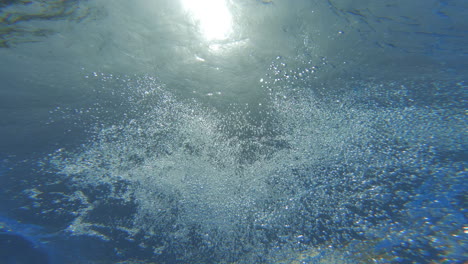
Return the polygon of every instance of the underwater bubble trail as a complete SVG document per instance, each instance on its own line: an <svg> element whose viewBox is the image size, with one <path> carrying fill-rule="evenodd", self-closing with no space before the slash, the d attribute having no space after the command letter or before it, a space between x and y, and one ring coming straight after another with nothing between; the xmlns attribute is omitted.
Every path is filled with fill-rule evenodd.
<svg viewBox="0 0 468 264"><path fill-rule="evenodd" d="M308 251L311 246L330 244L337 246L369 238L371 230L400 215L404 204L411 199L410 195L421 182L433 157L427 144L431 137L424 132L430 128L435 136L447 126L446 121L458 127L459 119L439 120L440 113L429 114L423 109L415 107L387 108L369 107L369 102L361 102L343 96L340 101L319 101L307 93L293 92L276 87L282 94L269 114L274 117L276 133L270 134L242 134L259 128L250 126L239 112L229 115L221 115L193 102L180 102L156 96L156 107L146 115L128 120L120 124L98 129L92 141L83 147L83 151L69 154L57 153L51 160L62 175L67 175L92 206L80 212L80 221L73 225L87 227L80 231L96 237L109 237L108 226L99 219L99 210L109 205L128 214L111 216L119 225L118 229L146 245L143 249L154 248L158 253L156 259L162 260L170 255L182 256L182 250L193 249L185 258L203 258L209 254L219 254L220 258L236 260L257 258L259 247L269 251L278 246L284 252ZM222 251L234 249L251 253L243 256L235 253L223 257ZM436 141L429 143L449 147L451 143ZM99 193L89 192L88 188L102 188ZM236 133L228 132L233 123L237 126ZM136 239L144 229L145 238ZM125 210L133 205L137 210Z"/></svg>

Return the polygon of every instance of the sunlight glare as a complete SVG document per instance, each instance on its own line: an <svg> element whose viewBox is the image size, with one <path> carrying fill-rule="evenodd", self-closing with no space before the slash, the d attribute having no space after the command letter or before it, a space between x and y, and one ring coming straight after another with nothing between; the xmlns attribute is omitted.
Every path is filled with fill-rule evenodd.
<svg viewBox="0 0 468 264"><path fill-rule="evenodd" d="M229 37L232 29L232 17L227 5L226 0L181 0L184 7L190 14L199 27L202 34L207 41L218 40L223 40Z"/></svg>

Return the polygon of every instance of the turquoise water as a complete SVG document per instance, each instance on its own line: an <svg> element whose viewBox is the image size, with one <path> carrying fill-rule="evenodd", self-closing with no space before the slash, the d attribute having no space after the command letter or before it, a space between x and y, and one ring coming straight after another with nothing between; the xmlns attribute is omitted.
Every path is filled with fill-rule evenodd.
<svg viewBox="0 0 468 264"><path fill-rule="evenodd" d="M92 0L35 2L11 1L0 4L0 174L1 180L0 227L2 243L12 248L11 253L1 251L0 260L23 264L21 250L47 257L37 263L463 263L467 261L466 179L467 24L464 18L468 6L462 1L391 1L384 4L361 1L210 1L119 1Z"/></svg>

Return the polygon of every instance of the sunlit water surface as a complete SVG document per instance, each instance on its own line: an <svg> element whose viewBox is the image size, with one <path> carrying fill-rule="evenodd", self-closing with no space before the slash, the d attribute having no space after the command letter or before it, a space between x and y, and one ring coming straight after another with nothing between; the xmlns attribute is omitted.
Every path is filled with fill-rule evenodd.
<svg viewBox="0 0 468 264"><path fill-rule="evenodd" d="M120 1L91 0L87 1L10 1L0 4L0 176L2 182L0 212L0 239L10 250L0 250L0 262L21 263L36 259L38 263L462 263L468 261L466 207L466 112L468 25L463 16L468 7L463 1L388 1L384 4L361 1L294 1L278 0Z"/></svg>

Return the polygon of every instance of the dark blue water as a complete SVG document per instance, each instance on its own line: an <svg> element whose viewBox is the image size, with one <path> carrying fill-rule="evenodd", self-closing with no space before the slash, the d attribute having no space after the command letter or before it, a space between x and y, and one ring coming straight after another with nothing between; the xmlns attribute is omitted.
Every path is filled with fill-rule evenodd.
<svg viewBox="0 0 468 264"><path fill-rule="evenodd" d="M333 0L320 2L275 0L271 1L116 1L109 3L91 1L0 2L0 231L0 263L434 263L467 263L467 129L468 23L465 18L468 5L463 1L388 1L384 3Z"/></svg>

